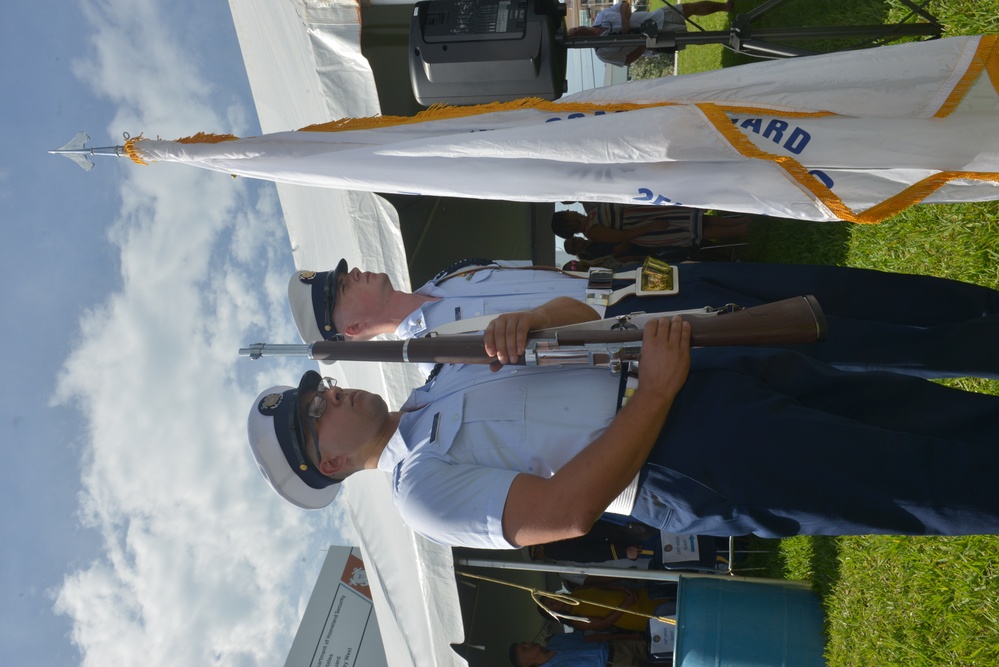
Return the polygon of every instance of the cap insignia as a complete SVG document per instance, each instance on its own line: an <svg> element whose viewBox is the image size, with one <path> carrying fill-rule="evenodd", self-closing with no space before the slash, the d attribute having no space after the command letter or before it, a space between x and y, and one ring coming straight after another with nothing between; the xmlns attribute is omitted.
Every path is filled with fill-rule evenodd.
<svg viewBox="0 0 999 667"><path fill-rule="evenodd" d="M283 399L283 394L279 393L270 393L263 397L259 403L258 410L261 414L270 414L276 409Z"/></svg>

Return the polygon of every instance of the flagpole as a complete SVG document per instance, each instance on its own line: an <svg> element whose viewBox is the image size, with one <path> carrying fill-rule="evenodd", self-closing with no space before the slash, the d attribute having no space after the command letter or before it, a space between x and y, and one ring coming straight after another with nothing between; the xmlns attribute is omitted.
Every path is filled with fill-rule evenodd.
<svg viewBox="0 0 999 667"><path fill-rule="evenodd" d="M91 139L87 133L82 131L77 133L71 141L57 149L49 150L48 154L61 155L73 161L86 171L90 171L94 166L94 162L90 160L88 156L100 155L122 157L124 153L124 145L86 148L86 142ZM122 133L126 142L131 136L127 133Z"/></svg>

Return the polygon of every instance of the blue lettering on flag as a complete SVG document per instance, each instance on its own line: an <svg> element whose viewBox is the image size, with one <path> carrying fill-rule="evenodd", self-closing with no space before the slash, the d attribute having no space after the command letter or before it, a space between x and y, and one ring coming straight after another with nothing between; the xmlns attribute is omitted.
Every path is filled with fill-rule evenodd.
<svg viewBox="0 0 999 667"><path fill-rule="evenodd" d="M807 145L810 140L810 134L800 128L795 127L784 146L789 152L799 155Z"/></svg>
<svg viewBox="0 0 999 667"><path fill-rule="evenodd" d="M598 116L606 115L608 113L603 110L598 110L589 114L582 112L574 112L568 115L564 118L556 116L546 119L545 123L559 121L565 119L585 118L587 115ZM624 113L627 111L618 109L612 113Z"/></svg>
<svg viewBox="0 0 999 667"><path fill-rule="evenodd" d="M779 143L783 137L783 133L788 127L788 123L782 120L772 119L761 135L765 138L771 138L775 143Z"/></svg>
<svg viewBox="0 0 999 667"><path fill-rule="evenodd" d="M824 172L820 170L812 170L808 172L808 173L816 178L821 182L828 188L832 188L835 182Z"/></svg>
<svg viewBox="0 0 999 667"><path fill-rule="evenodd" d="M681 206L684 204L672 200L662 195L658 195L648 188L639 188L637 193L641 196L633 197L633 201L648 202L652 205L662 205Z"/></svg>
<svg viewBox="0 0 999 667"><path fill-rule="evenodd" d="M734 125L749 130L780 145L793 154L800 155L811 139L811 134L799 127L794 127L785 141L785 134L790 126L785 120L771 119L764 130L763 125L763 118L751 118L741 119L737 117L730 120Z"/></svg>

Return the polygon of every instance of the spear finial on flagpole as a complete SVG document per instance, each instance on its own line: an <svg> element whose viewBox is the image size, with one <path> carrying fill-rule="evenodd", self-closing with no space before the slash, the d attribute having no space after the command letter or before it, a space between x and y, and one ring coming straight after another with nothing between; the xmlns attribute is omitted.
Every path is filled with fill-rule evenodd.
<svg viewBox="0 0 999 667"><path fill-rule="evenodd" d="M85 144L91 139L86 132L78 132L71 141L60 148L47 151L51 154L62 155L72 160L86 171L90 171L94 167L94 163L87 157L94 155L106 155L120 157L124 154L124 145L87 148ZM128 133L122 133L126 141L130 138Z"/></svg>

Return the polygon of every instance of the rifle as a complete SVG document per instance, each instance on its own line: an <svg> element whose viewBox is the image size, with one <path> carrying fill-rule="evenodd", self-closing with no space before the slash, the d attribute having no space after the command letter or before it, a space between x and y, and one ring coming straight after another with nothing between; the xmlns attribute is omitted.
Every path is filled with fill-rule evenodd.
<svg viewBox="0 0 999 667"><path fill-rule="evenodd" d="M623 361L639 360L644 324L652 319L677 315L691 324L691 344L695 346L750 345L778 345L816 342L825 339L827 324L821 308L814 296L806 295L748 308L705 309L664 313L638 313L591 322L529 332L526 352L515 365L578 365L609 366L613 372L619 371ZM361 361L431 363L486 364L494 362L495 358L486 356L482 334L432 336L398 341L321 341L299 345L258 343L239 350L240 355L257 359L263 356L302 356L321 361Z"/></svg>

